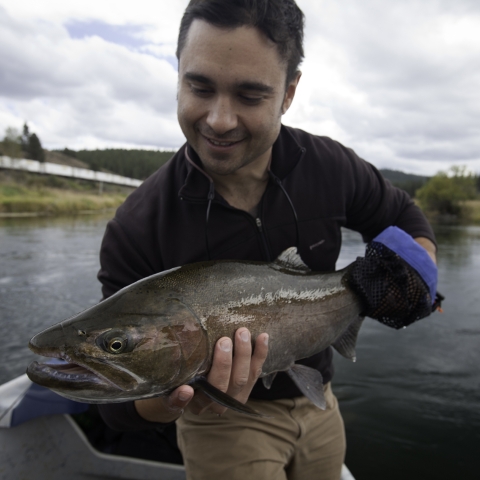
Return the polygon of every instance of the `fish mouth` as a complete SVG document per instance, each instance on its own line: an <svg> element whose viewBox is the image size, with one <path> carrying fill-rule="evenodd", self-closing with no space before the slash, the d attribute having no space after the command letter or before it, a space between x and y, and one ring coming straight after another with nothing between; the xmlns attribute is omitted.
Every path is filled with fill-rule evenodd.
<svg viewBox="0 0 480 480"><path fill-rule="evenodd" d="M29 347L35 354L48 358L40 361L33 361L28 367L26 372L30 380L42 386L52 389L64 396L69 392L74 395L89 391L89 396L97 398L106 392L107 396L115 395L124 390L122 387L83 362L71 358L64 350L63 346L65 342L63 329L54 326L34 336L29 343ZM98 359L97 363L107 363Z"/></svg>
<svg viewBox="0 0 480 480"><path fill-rule="evenodd" d="M44 362L33 361L28 367L26 372L30 380L42 386L56 390L60 393L64 391L69 391L73 393L76 390L88 389L118 391L122 389L107 379L96 372L80 364L70 361L66 355L56 354L51 353L51 359Z"/></svg>
<svg viewBox="0 0 480 480"><path fill-rule="evenodd" d="M99 376L90 370L77 364L65 362L59 363L41 363L34 361L28 368L27 373L31 379L37 383L41 383L38 378L32 379L32 373L35 377L39 376L42 380L50 378L58 382L66 382L87 381L96 383L102 380Z"/></svg>

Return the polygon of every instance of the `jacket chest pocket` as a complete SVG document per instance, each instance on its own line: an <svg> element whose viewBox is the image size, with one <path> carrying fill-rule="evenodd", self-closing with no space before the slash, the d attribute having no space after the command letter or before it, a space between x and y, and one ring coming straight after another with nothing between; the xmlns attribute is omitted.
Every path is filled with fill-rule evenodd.
<svg viewBox="0 0 480 480"><path fill-rule="evenodd" d="M333 271L341 248L341 227L343 223L341 218L330 217L298 222L299 236L299 252L302 259L312 270L319 271ZM267 233L269 245L275 258L286 249L293 246L297 246L296 226L293 222L289 222L272 229L269 229Z"/></svg>

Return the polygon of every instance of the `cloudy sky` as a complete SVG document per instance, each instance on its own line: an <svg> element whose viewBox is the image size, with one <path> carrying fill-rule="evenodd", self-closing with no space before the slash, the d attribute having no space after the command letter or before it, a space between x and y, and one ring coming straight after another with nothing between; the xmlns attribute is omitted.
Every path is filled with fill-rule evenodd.
<svg viewBox="0 0 480 480"><path fill-rule="evenodd" d="M430 175L454 165L466 165L480 174L480 1L473 0L296 0L306 16L306 58L302 66L303 76L292 108L284 117L284 123L339 140L378 167ZM88 0L73 2L62 0L0 0L0 135L9 126L21 129L24 121L38 134L45 148L177 148L185 141L176 120L176 97L177 65L174 53L179 22L188 0L138 0L134 1Z"/></svg>

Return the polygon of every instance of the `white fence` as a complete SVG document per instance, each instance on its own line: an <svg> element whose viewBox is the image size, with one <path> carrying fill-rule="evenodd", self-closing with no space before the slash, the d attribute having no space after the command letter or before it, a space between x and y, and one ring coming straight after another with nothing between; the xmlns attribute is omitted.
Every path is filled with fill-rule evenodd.
<svg viewBox="0 0 480 480"><path fill-rule="evenodd" d="M44 162L40 162L33 160L12 158L5 156L0 156L0 168L18 170L22 170L35 173L54 175L94 181L99 182L109 183L134 187L138 187L143 181L126 177L118 175L86 169L68 166L59 164Z"/></svg>

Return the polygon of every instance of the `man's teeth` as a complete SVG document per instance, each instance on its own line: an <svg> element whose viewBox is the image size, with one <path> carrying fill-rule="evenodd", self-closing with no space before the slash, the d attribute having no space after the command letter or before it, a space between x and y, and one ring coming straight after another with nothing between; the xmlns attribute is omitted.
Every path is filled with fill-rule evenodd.
<svg viewBox="0 0 480 480"><path fill-rule="evenodd" d="M221 142L215 141L211 139L209 139L210 142L216 146L229 146L234 144L236 142Z"/></svg>

